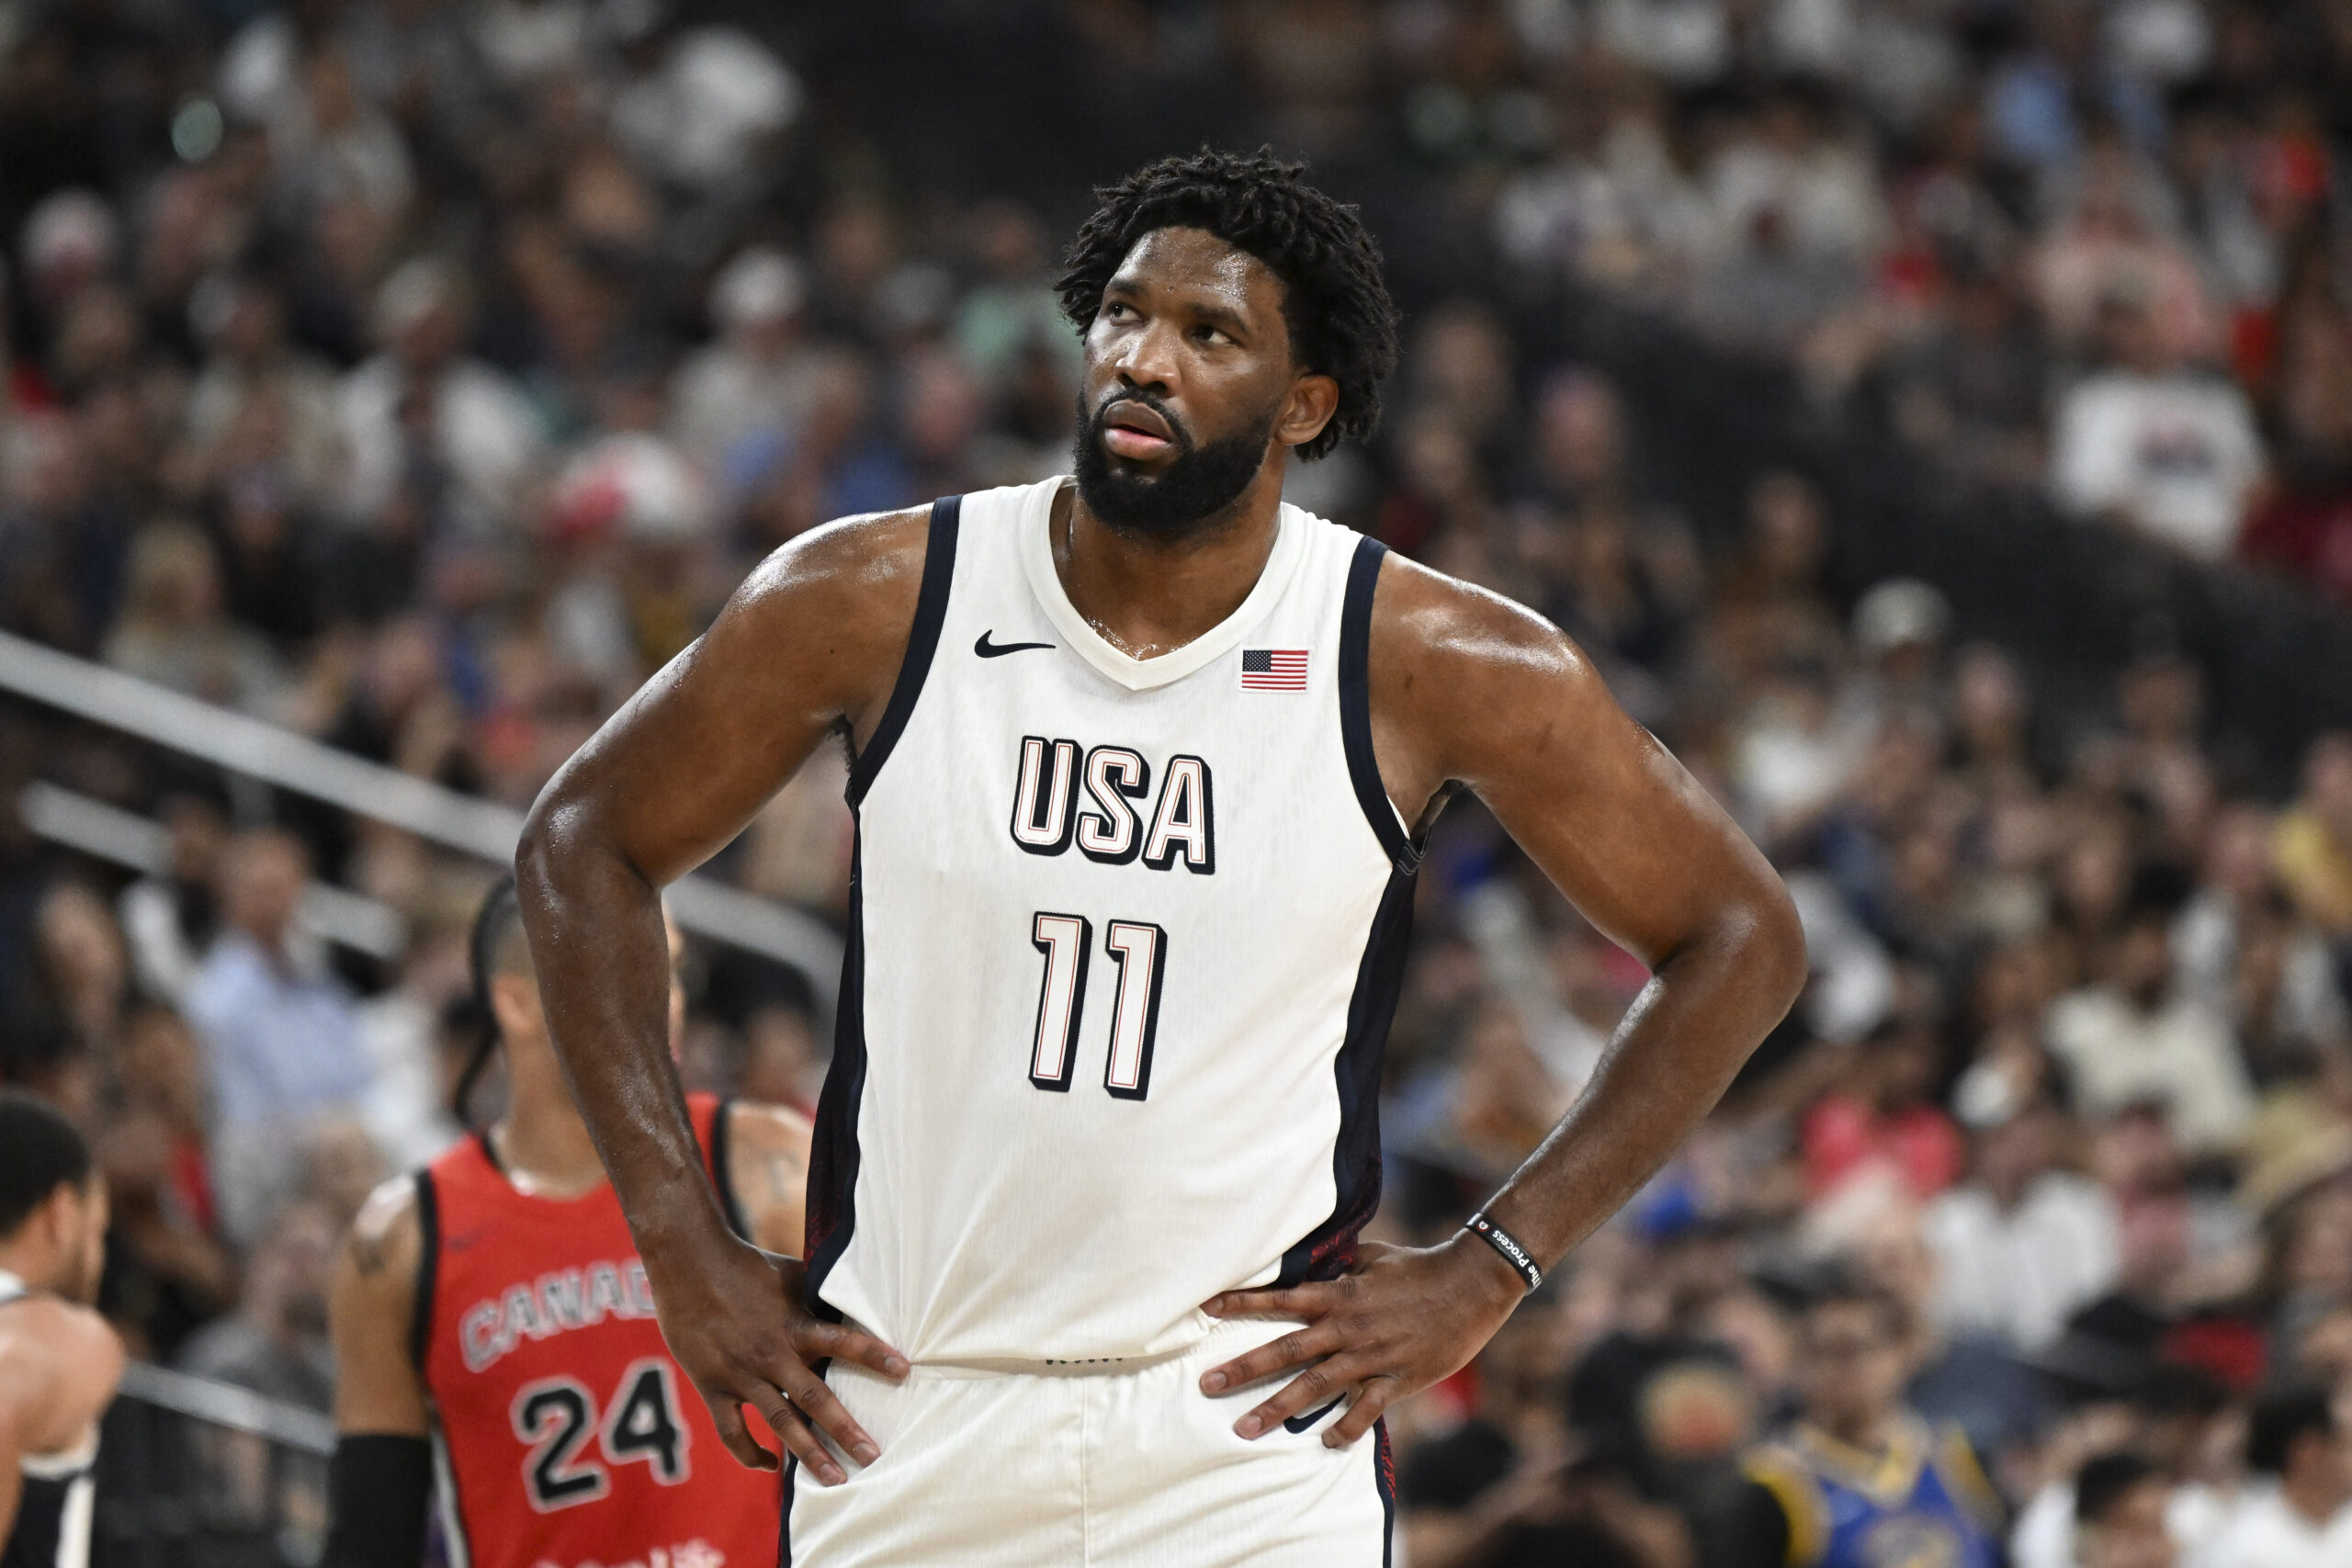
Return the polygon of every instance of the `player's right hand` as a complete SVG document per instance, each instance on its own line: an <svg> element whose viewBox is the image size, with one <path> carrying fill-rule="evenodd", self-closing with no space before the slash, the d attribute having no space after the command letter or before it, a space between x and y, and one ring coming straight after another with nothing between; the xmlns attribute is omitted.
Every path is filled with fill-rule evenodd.
<svg viewBox="0 0 2352 1568"><path fill-rule="evenodd" d="M847 1476L817 1428L862 1467L874 1461L880 1450L810 1365L830 1359L849 1359L892 1379L905 1377L910 1366L903 1356L869 1335L820 1319L808 1309L805 1266L797 1259L766 1253L729 1235L663 1260L646 1259L661 1326L674 1359L701 1393L722 1441L740 1462L755 1469L775 1469L779 1460L752 1437L743 1407L757 1411L808 1473L824 1485L840 1484Z"/></svg>

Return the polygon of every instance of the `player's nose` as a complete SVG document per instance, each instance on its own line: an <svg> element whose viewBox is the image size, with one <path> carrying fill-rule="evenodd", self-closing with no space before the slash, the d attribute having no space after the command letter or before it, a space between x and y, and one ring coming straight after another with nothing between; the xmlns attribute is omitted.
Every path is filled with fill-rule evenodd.
<svg viewBox="0 0 2352 1568"><path fill-rule="evenodd" d="M1123 384L1164 394L1173 390L1178 374L1177 338L1170 324L1153 321L1140 330L1122 336L1112 365Z"/></svg>

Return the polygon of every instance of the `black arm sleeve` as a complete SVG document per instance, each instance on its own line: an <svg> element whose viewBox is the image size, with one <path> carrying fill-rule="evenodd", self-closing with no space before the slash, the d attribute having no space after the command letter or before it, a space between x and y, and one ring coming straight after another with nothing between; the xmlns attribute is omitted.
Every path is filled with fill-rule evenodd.
<svg viewBox="0 0 2352 1568"><path fill-rule="evenodd" d="M340 1437L329 1463L330 1529L321 1568L418 1568L423 1559L432 1483L431 1451L427 1438L396 1434L347 1434Z"/></svg>

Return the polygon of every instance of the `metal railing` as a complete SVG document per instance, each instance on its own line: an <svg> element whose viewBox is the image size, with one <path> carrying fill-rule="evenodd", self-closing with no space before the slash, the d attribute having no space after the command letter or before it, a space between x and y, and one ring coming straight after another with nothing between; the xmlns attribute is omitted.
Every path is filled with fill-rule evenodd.
<svg viewBox="0 0 2352 1568"><path fill-rule="evenodd" d="M19 818L35 836L144 875L164 875L171 866L167 830L162 824L55 784L37 780L28 783L17 797ZM324 882L313 882L305 891L297 920L316 936L382 961L397 961L405 951L408 936L407 920L398 910L381 902Z"/></svg>
<svg viewBox="0 0 2352 1568"><path fill-rule="evenodd" d="M92 1526L92 1568L311 1568L323 1553L327 1520L327 1460L335 1438L329 1416L241 1388L136 1361L127 1368L119 1398L104 1422Z"/></svg>
<svg viewBox="0 0 2352 1568"><path fill-rule="evenodd" d="M498 864L511 863L523 822L522 813L352 755L281 728L8 634L0 633L0 689L276 786L406 830L441 847ZM698 874L684 877L666 890L667 906L682 926L696 934L776 960L801 971L828 1015L836 1001L842 941L823 920ZM132 818L126 822L102 821L86 807L111 811L101 803L63 800L62 792L34 799L54 828L63 818L86 840L127 834L120 848L96 852L119 862L124 854L152 852ZM366 919L346 906L342 914Z"/></svg>

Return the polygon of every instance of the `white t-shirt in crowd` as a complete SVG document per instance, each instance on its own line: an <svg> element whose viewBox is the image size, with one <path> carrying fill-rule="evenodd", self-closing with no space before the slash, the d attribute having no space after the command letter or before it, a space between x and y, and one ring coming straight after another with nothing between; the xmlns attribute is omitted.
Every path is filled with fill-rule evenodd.
<svg viewBox="0 0 2352 1568"><path fill-rule="evenodd" d="M2206 1553L2191 1562L2188 1568L2352 1568L2352 1506L2339 1510L2324 1526L2314 1525L2273 1488L2250 1495Z"/></svg>
<svg viewBox="0 0 2352 1568"><path fill-rule="evenodd" d="M2093 987L2068 993L2052 1005L2045 1024L2045 1042L2072 1074L2078 1106L2094 1118L2109 1117L2139 1101L2164 1104L2183 1148L2192 1154L2225 1152L2234 1146L2254 1115L2255 1100L2228 1023L2183 996L2144 1013L2111 987Z"/></svg>
<svg viewBox="0 0 2352 1568"><path fill-rule="evenodd" d="M2054 1170L2037 1179L2013 1211L2003 1211L1983 1187L1972 1184L1947 1191L1929 1203L1924 1218L1925 1234L1941 1266L1932 1314L1946 1332L1995 1334L2023 1351L2041 1348L2058 1337L2069 1314L2106 1292L2115 1278L2120 1256L2113 1201L2095 1182Z"/></svg>
<svg viewBox="0 0 2352 1568"><path fill-rule="evenodd" d="M2150 376L2118 370L2086 377L2065 396L2059 408L2052 446L2052 486L2059 503L2079 513L2121 511L2145 529L2201 559L2227 557L2234 547L2246 499L2263 473L2262 451L2250 407L2240 390L2224 382L2184 373Z"/></svg>
<svg viewBox="0 0 2352 1568"><path fill-rule="evenodd" d="M2071 1482L2062 1480L2044 1484L2018 1516L2009 1541L2013 1568L2081 1568L2076 1554L2075 1488ZM2201 1483L2175 1485L2168 1495L2165 1515L2167 1530L2177 1551L2180 1568L2199 1568L2199 1554L2233 1517L2235 1499Z"/></svg>

